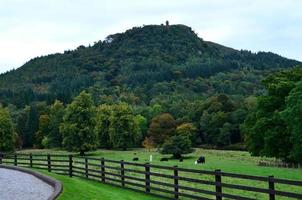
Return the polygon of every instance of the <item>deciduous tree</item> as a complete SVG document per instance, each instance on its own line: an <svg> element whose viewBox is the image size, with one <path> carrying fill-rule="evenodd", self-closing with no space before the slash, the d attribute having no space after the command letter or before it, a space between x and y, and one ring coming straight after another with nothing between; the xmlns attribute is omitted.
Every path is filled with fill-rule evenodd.
<svg viewBox="0 0 302 200"><path fill-rule="evenodd" d="M167 139L163 145L161 152L161 153L166 154L172 154L174 158L179 159L177 158L181 158L182 154L187 154L193 152L192 144L190 140L187 136L181 135L176 135L169 138Z"/></svg>
<svg viewBox="0 0 302 200"><path fill-rule="evenodd" d="M152 119L148 132L148 136L150 136L153 138L156 145L160 145L164 143L165 140L175 134L176 122L174 118L168 113L164 113L159 115L158 115Z"/></svg>
<svg viewBox="0 0 302 200"><path fill-rule="evenodd" d="M72 103L67 106L66 111L63 118L63 122L60 127L60 131L63 135L63 146L67 149L71 151L79 151L80 155L84 155L84 152L91 150L96 149L98 142L97 135L94 131L95 123L95 109L93 101L91 95L83 91L74 99Z"/></svg>
<svg viewBox="0 0 302 200"><path fill-rule="evenodd" d="M136 146L140 140L142 136L141 131L140 124L129 105L125 103L119 103L121 104L107 105L100 105L98 109L97 124L95 130L98 135L99 135L101 147L105 147L122 148L124 151L128 148Z"/></svg>
<svg viewBox="0 0 302 200"><path fill-rule="evenodd" d="M15 142L14 139L14 133L12 120L10 115L7 109L0 107L0 151L5 151L3 152L9 151L13 151Z"/></svg>

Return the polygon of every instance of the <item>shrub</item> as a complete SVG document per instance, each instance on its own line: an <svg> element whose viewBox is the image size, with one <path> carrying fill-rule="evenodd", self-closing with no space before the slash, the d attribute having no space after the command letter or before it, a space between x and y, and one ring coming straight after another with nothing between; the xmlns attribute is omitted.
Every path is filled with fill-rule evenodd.
<svg viewBox="0 0 302 200"><path fill-rule="evenodd" d="M161 152L163 154L173 154L173 158L174 158L178 159L182 157L182 154L186 154L191 153L195 150L192 148L192 144L190 140L187 136L179 135L175 135L168 139L167 139L163 145Z"/></svg>

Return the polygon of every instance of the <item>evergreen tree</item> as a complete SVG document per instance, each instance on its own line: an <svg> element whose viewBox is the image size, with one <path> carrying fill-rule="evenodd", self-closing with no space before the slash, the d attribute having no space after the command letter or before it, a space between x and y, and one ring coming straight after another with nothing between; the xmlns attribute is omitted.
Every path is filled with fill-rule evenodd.
<svg viewBox="0 0 302 200"><path fill-rule="evenodd" d="M48 145L51 147L61 147L62 145L62 141L63 139L59 129L61 123L62 123L65 110L64 109L64 105L60 101L56 100L52 106L50 107L49 120L48 128L49 130L49 134L47 135L48 141Z"/></svg>
<svg viewBox="0 0 302 200"><path fill-rule="evenodd" d="M28 117L28 115L30 107L28 106L25 107L25 108L20 111L16 121L16 126L17 138L16 145L20 150L23 146L23 139L25 138L24 133Z"/></svg>
<svg viewBox="0 0 302 200"><path fill-rule="evenodd" d="M39 115L36 107L34 104L29 107L29 108L27 120L25 126L25 128L23 134L23 147L27 148L32 147L33 147L34 141L34 134L38 131L39 125Z"/></svg>

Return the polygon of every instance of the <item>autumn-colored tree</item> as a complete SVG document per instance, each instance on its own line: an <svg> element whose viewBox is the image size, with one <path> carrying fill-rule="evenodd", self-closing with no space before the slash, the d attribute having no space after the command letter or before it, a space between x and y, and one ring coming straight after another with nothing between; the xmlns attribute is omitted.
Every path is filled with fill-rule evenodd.
<svg viewBox="0 0 302 200"><path fill-rule="evenodd" d="M152 119L148 132L148 136L153 138L156 145L160 145L163 144L166 139L170 137L175 133L176 123L174 118L168 113L164 113L159 115L158 115Z"/></svg>
<svg viewBox="0 0 302 200"><path fill-rule="evenodd" d="M176 134L179 135L187 136L192 142L193 144L196 138L197 128L191 123L184 123L180 125L176 128Z"/></svg>
<svg viewBox="0 0 302 200"><path fill-rule="evenodd" d="M152 137L145 137L144 141L142 142L142 146L148 150L148 151L152 151L150 150L155 147L155 145Z"/></svg>

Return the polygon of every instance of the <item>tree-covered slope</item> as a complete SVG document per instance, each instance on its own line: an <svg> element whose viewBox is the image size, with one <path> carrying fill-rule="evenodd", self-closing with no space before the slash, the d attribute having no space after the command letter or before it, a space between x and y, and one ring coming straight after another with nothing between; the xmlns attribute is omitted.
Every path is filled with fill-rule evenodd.
<svg viewBox="0 0 302 200"><path fill-rule="evenodd" d="M104 41L100 41L89 47L81 46L71 51L66 51L62 54L55 54L34 58L19 68L6 73L0 76L0 100L2 104L14 104L21 107L35 101L45 101L49 103L57 99L67 103L82 90L87 89L92 93L96 101L117 101L122 100L132 104L148 104L161 101L166 99L165 95L186 98L192 98L220 93L247 95L255 94L261 90L258 82L264 74L276 69L292 67L301 63L297 61L288 59L275 54L262 52L254 53L247 51L240 51L211 42L204 41L195 34L190 27L179 25L166 26L162 25L149 25L141 27L136 27L121 33L108 36Z"/></svg>

